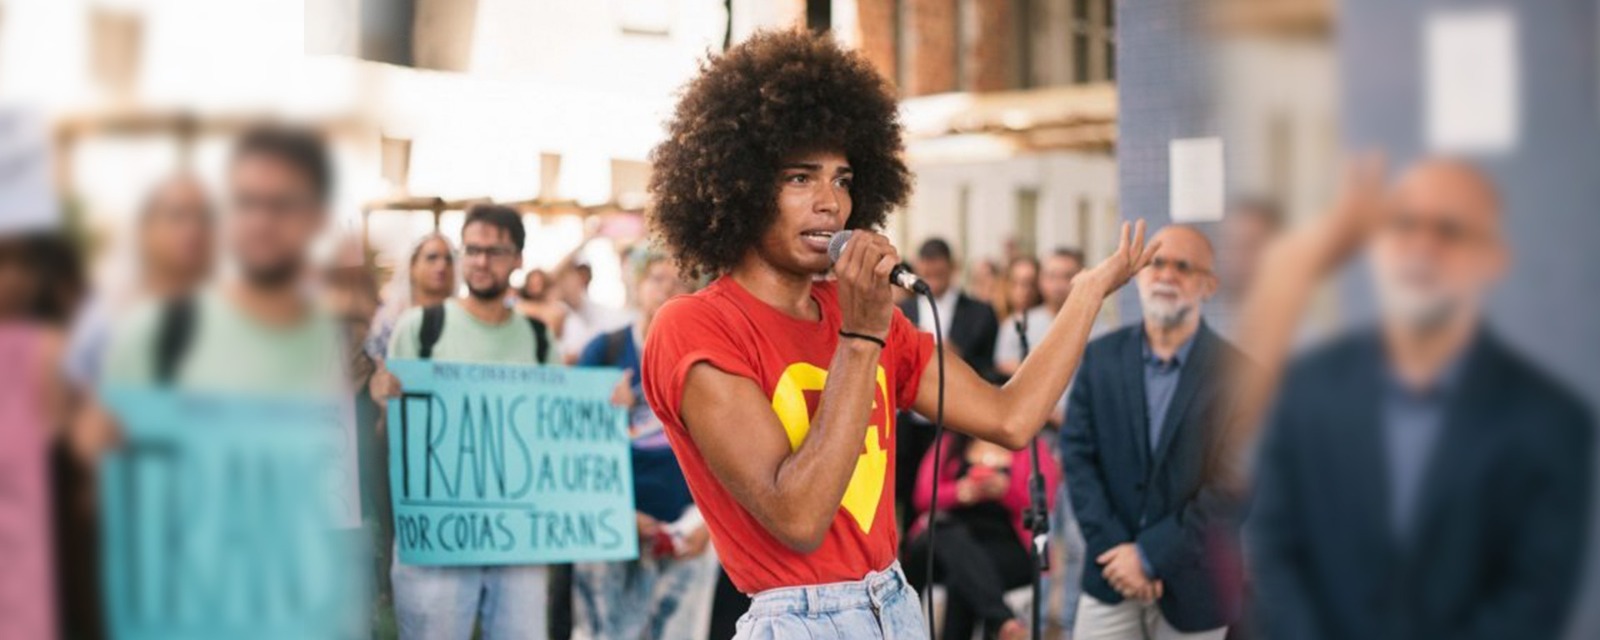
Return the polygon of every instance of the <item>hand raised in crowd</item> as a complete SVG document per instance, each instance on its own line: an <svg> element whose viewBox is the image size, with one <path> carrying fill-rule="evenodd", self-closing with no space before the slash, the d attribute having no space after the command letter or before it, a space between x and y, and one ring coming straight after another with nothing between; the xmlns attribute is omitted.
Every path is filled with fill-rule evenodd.
<svg viewBox="0 0 1600 640"><path fill-rule="evenodd" d="M662 525L658 520L642 512L636 512L636 526L640 540L647 543L654 537Z"/></svg>
<svg viewBox="0 0 1600 640"><path fill-rule="evenodd" d="M1250 450L1265 412L1276 393L1278 382L1293 350L1298 327L1320 282L1362 248L1381 222L1388 206L1385 197L1385 158L1381 152L1367 152L1346 166L1343 186L1335 203L1323 217L1276 238L1264 251L1255 277L1240 306L1236 346L1250 358L1251 366L1235 367L1229 387L1235 400L1226 431L1224 451ZM1240 462L1228 466L1226 483L1234 492L1246 492L1247 477Z"/></svg>
<svg viewBox="0 0 1600 640"><path fill-rule="evenodd" d="M615 385L610 401L612 405L623 408L631 408L635 403L637 399L632 386L633 370L624 370L621 377Z"/></svg>
<svg viewBox="0 0 1600 640"><path fill-rule="evenodd" d="M1102 293L1106 296L1119 289L1141 270L1149 265L1160 245L1159 242L1146 245L1146 222L1141 219L1131 225L1127 221L1123 223L1119 232L1119 241L1117 250L1094 267L1083 271L1073 278L1075 291L1078 283L1090 282L1098 284Z"/></svg>
<svg viewBox="0 0 1600 640"><path fill-rule="evenodd" d="M677 550L676 557L681 558L688 558L697 557L703 554L709 546L710 541L708 527L700 526L685 536L682 543Z"/></svg>
<svg viewBox="0 0 1600 640"><path fill-rule="evenodd" d="M1387 207L1386 192L1386 159L1382 152L1373 151L1364 153L1346 164L1339 196L1327 216L1321 219L1321 225L1313 228L1312 238L1323 243L1322 251L1313 254L1322 259L1322 269L1333 269L1362 247L1381 222Z"/></svg>
<svg viewBox="0 0 1600 640"><path fill-rule="evenodd" d="M370 380L369 391L373 400L381 405L386 406L387 400L400 397L403 392L399 379L385 368L382 361L378 361Z"/></svg>
<svg viewBox="0 0 1600 640"><path fill-rule="evenodd" d="M889 279L892 269L901 262L898 253L885 236L865 230L855 230L834 268L837 280L843 331L863 334L883 338L887 336L893 315L893 296Z"/></svg>
<svg viewBox="0 0 1600 640"><path fill-rule="evenodd" d="M1145 575L1136 545L1132 543L1122 543L1103 553L1095 561L1103 566L1103 575L1114 588L1125 597L1147 603L1160 599L1162 592L1162 583L1158 580L1153 580Z"/></svg>

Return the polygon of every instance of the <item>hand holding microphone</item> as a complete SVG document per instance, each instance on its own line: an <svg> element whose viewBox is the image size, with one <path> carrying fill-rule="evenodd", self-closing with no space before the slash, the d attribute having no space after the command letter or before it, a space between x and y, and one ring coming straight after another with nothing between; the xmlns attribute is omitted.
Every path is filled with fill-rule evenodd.
<svg viewBox="0 0 1600 640"><path fill-rule="evenodd" d="M890 288L891 276L900 266L899 254L884 236L868 231L845 231L836 232L829 244L829 254L837 281L839 300L842 316L842 332L870 336L881 341L887 337L893 314L893 297Z"/></svg>
<svg viewBox="0 0 1600 640"><path fill-rule="evenodd" d="M916 293L926 295L930 293L928 286L902 264L898 260L889 273L890 283ZM837 263L846 247L854 232L850 230L842 230L834 234L829 243L828 252L832 262ZM878 234L870 234L880 238Z"/></svg>

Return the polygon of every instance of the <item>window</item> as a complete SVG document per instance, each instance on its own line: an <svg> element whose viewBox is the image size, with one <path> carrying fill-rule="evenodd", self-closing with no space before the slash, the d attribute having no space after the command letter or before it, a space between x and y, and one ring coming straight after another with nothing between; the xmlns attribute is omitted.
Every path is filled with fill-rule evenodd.
<svg viewBox="0 0 1600 640"><path fill-rule="evenodd" d="M1073 4L1072 18L1071 45L1072 49L1071 56L1073 64L1072 83L1086 82L1090 75L1090 41L1091 37L1090 6L1091 0L1072 0Z"/></svg>
<svg viewBox="0 0 1600 640"><path fill-rule="evenodd" d="M1076 244L1081 248L1085 255L1086 266L1095 263L1099 257L1099 244L1093 233L1093 223L1091 203L1087 197L1079 197L1075 213L1077 232Z"/></svg>
<svg viewBox="0 0 1600 640"><path fill-rule="evenodd" d="M1020 255L1037 255L1038 216L1039 190L1030 186L1017 189L1016 196L1016 204L1013 236L1016 249Z"/></svg>
<svg viewBox="0 0 1600 640"><path fill-rule="evenodd" d="M806 0L806 24L808 29L814 32L824 32L832 27L832 0Z"/></svg>
<svg viewBox="0 0 1600 640"><path fill-rule="evenodd" d="M1102 46L1104 53L1104 80L1109 81L1115 80L1116 74L1116 8L1114 0L1103 0L1103 12L1104 17L1103 42Z"/></svg>
<svg viewBox="0 0 1600 640"><path fill-rule="evenodd" d="M958 188L957 205L957 247L958 255L965 256L970 255L969 249L970 229L971 190L969 185L963 184Z"/></svg>
<svg viewBox="0 0 1600 640"><path fill-rule="evenodd" d="M1076 84L1114 80L1115 49L1115 8L1113 0L1070 0L1072 4L1070 16L1069 44L1072 73L1070 83Z"/></svg>

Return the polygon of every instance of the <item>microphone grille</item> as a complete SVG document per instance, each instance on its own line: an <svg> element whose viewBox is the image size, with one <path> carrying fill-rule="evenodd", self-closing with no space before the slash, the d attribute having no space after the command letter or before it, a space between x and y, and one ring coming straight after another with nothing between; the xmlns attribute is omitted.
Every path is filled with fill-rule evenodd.
<svg viewBox="0 0 1600 640"><path fill-rule="evenodd" d="M830 240L828 247L828 253L831 263L837 263L852 233L850 230L842 230L835 233Z"/></svg>

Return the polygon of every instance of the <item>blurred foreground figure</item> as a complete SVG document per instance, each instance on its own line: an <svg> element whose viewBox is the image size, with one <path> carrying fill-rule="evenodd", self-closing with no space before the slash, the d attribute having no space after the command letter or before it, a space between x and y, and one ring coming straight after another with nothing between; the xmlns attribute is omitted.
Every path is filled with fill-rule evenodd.
<svg viewBox="0 0 1600 640"><path fill-rule="evenodd" d="M158 184L151 192L135 223L130 260L110 275L112 280L95 291L74 319L61 369L77 400L92 398L116 320L148 300L187 295L209 277L214 254L215 228L213 206L202 184L194 176L178 175ZM60 521L58 537L64 605L63 634L74 638L102 638L98 525L96 521L93 469L88 458L62 458L58 471ZM77 402L77 415L67 416L67 445L92 445L99 433L95 427L100 415L92 402Z"/></svg>
<svg viewBox="0 0 1600 640"><path fill-rule="evenodd" d="M54 638L60 629L89 631L84 621L70 621L69 615L85 612L77 607L75 583L62 581L68 588L62 593L54 592L52 579L60 580L63 550L51 540L52 491L63 491L59 469L54 489L51 485L51 446L64 417L65 393L57 375L62 349L62 327L72 310L82 285L72 244L59 232L0 230L0 363L0 472L0 568L0 638ZM57 494L55 528L60 532L71 515ZM58 570L52 575L52 559Z"/></svg>
<svg viewBox="0 0 1600 640"><path fill-rule="evenodd" d="M352 637L361 634L365 613L348 604L361 598L353 445L349 442L347 356L339 324L314 293L311 246L325 228L333 182L331 160L320 136L315 131L271 125L251 128L236 141L228 162L224 247L235 268L227 279L186 294L179 287L116 320L91 417L85 417L80 452L99 465L106 605L111 637L171 637L180 629L213 638ZM326 497L293 504L278 497L299 494ZM238 556L252 558L252 564L233 564ZM166 544L143 544L154 537Z"/></svg>
<svg viewBox="0 0 1600 640"><path fill-rule="evenodd" d="M238 277L162 304L150 305L129 317L113 337L105 364L105 381L124 384L170 380L176 387L224 391L330 393L345 385L337 324L326 317L302 285L311 273L310 245L325 226L332 178L330 158L315 134L293 129L263 127L244 134L236 145L228 172L230 213L225 244L238 267ZM180 357L159 357L168 346L159 344L164 333L174 336L179 328L189 335Z"/></svg>
<svg viewBox="0 0 1600 640"><path fill-rule="evenodd" d="M1278 206L1273 201L1256 199L1236 202L1221 223L1217 266L1218 284L1217 292L1206 304L1205 313L1209 327L1225 338L1233 339L1237 337L1235 324L1245 295L1254 283L1264 251L1283 228L1283 216Z"/></svg>
<svg viewBox="0 0 1600 640"><path fill-rule="evenodd" d="M180 175L166 180L152 190L135 223L133 255L131 273L122 271L110 274L114 280L92 296L76 320L71 335L65 371L68 378L84 392L89 392L97 381L114 319L143 302L187 295L210 277L214 254L215 228L213 206L203 185L194 176Z"/></svg>
<svg viewBox="0 0 1600 640"><path fill-rule="evenodd" d="M1371 183L1330 217L1325 238L1305 239L1296 258L1286 251L1274 255L1262 271L1307 275L1330 269L1370 231L1370 254L1381 313L1376 327L1354 332L1290 365L1262 447L1250 541L1258 607L1271 638L1554 638L1561 632L1573 604L1589 520L1593 436L1591 417L1576 398L1506 346L1483 321L1483 300L1508 265L1496 192L1479 170L1458 162L1430 159L1410 168L1383 202ZM1280 337L1288 317L1254 327ZM1295 284L1280 278L1270 287Z"/></svg>

